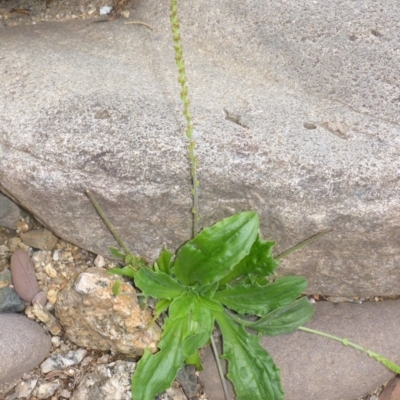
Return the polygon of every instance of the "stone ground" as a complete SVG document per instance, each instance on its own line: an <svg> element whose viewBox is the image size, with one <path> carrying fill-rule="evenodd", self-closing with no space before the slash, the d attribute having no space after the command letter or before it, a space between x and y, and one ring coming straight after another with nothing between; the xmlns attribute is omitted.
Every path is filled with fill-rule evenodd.
<svg viewBox="0 0 400 400"><path fill-rule="evenodd" d="M100 7L113 5L111 1L99 0L71 0L67 1L57 0L42 1L38 0L12 0L8 1L0 0L0 26L12 26L24 24L36 24L49 21L62 21L74 19L91 19L95 22L106 19L110 17L100 15ZM99 364L105 364L117 361L119 357L97 351L88 351L81 363L64 372L50 373L43 377L39 367L25 374L22 379L6 384L0 385L0 399L12 399L14 391L22 381L27 382L37 378L42 384L57 381L61 382L60 393L64 390L65 399L72 395L84 373L92 369ZM66 280L71 278L74 274L95 265L96 255L90 253L59 239L56 249L52 253L51 265L55 268L55 264L61 259L66 267L64 271ZM9 253L20 247L30 249L20 240L20 234L30 226L24 222L20 222L20 233L4 230L0 233L6 237L10 245L8 249ZM116 14L126 19L126 22L134 22L134 15L135 3L120 2L115 2L114 12L111 18ZM77 350L77 346L61 336L54 335L52 339L53 347L51 354L73 350ZM40 254L36 254L35 264L38 268L37 273L39 278L47 277L40 282L52 285L56 296L57 289L61 289L61 284L53 280L42 270L43 266ZM357 400L376 400L383 387L372 393L368 394ZM30 318L35 319L28 306L26 313ZM54 400L61 397L50 396L49 399ZM97 263L102 262L101 259L97 259ZM38 321L47 330L44 324ZM31 400L37 399L30 396Z"/></svg>
<svg viewBox="0 0 400 400"><path fill-rule="evenodd" d="M68 282L81 273L89 268L97 266L108 268L115 266L113 262L106 260L101 256L97 256L59 239L54 249L50 251L34 249L21 240L21 236L29 242L33 236L26 235L33 226L37 227L37 223L29 216L19 222L17 231L1 228L0 233L0 273L9 267L9 257L16 249L23 249L29 253L34 266L40 289L47 292L48 302L45 309L52 318L45 323L39 320L35 314L34 306L26 306L25 313L31 320L36 320L52 338L52 348L50 353L46 358L46 364L53 357L60 360L61 355L70 352L70 358L77 359L71 367L66 369L58 368L50 368L44 372L42 365L25 374L19 379L0 385L0 398L5 400L24 399L29 387L35 387L35 391L28 395L29 400L45 399L54 400L62 398L72 398L76 400L91 398L86 395L76 394L79 389L79 383L85 378L85 374L99 374L98 369L100 368L113 370L116 364L126 368L124 355L81 348L64 337L58 321L54 314L54 306L57 301L58 292L62 290ZM161 399L186 399L178 385L171 390L158 398ZM125 371L125 381L128 385L126 397L116 396L120 399L129 398L129 374ZM34 245L40 248L46 247L48 241L45 236L44 242L39 239ZM193 399L207 399L199 386L199 391Z"/></svg>
<svg viewBox="0 0 400 400"><path fill-rule="evenodd" d="M0 385L0 399L11 400L25 398L24 394L31 385L36 387L34 394L30 394L27 398L31 400L45 399L54 400L61 398L87 399L78 395L79 385L83 379L87 379L87 373L99 374L98 369L112 369L116 363L123 363L124 355L83 349L66 339L58 327L59 323L54 314L54 306L57 301L57 293L64 288L66 283L91 267L103 267L108 268L116 266L113 262L59 239L51 244L55 248L51 250L35 250L26 243L45 249L51 241L48 236L41 235L38 242L30 230L40 224L31 217L27 216L18 222L16 231L4 228L0 232L1 241L0 246L0 272L8 267L10 254L18 249L26 250L31 257L39 284L40 289L47 292L48 300L46 308L52 319L46 323L41 322L37 317L33 306L26 306L25 313L28 317L42 325L46 332L52 336L52 349L46 361L53 357L58 357L71 351L72 357L80 358L74 365L66 369L54 368L44 372L43 365L25 374L21 378L5 384ZM186 399L177 384L172 394L166 394L160 399ZM381 385L377 390L356 400L376 400L383 387ZM207 394L202 391L201 384L197 395L191 399L208 399ZM327 299L318 295L310 296L318 301ZM349 299L329 299L336 301ZM376 298L370 300L377 301L382 299ZM129 375L125 370L125 378ZM82 353L79 357L73 355ZM352 301L361 301L359 298Z"/></svg>

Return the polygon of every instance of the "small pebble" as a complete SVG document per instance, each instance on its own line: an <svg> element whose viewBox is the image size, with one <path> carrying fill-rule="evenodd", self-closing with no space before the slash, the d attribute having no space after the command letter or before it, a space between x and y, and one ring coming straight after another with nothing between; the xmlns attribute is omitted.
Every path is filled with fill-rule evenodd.
<svg viewBox="0 0 400 400"><path fill-rule="evenodd" d="M87 357L86 357L82 360L81 365L81 366L85 366L89 364L93 361L93 357L89 356Z"/></svg>
<svg viewBox="0 0 400 400"><path fill-rule="evenodd" d="M52 343L54 347L59 347L61 342L61 340L59 336L53 336L51 339Z"/></svg>
<svg viewBox="0 0 400 400"><path fill-rule="evenodd" d="M32 262L26 252L22 250L17 250L12 254L10 264L11 271L13 284L15 290L22 299L30 303L36 295L40 292Z"/></svg>
<svg viewBox="0 0 400 400"><path fill-rule="evenodd" d="M60 392L60 396L64 398L69 399L71 397L71 393L66 389L64 389Z"/></svg>
<svg viewBox="0 0 400 400"><path fill-rule="evenodd" d="M101 7L99 11L100 15L106 15L110 14L113 8L112 6L105 6Z"/></svg>
<svg viewBox="0 0 400 400"><path fill-rule="evenodd" d="M57 299L58 291L57 291L54 289L50 289L47 293L47 298L48 300L51 304L55 304Z"/></svg>
<svg viewBox="0 0 400 400"><path fill-rule="evenodd" d="M53 396L57 389L61 386L61 383L58 379L52 382L45 382L40 384L35 388L34 392L35 396L39 398L40 399L46 399L52 396Z"/></svg>
<svg viewBox="0 0 400 400"><path fill-rule="evenodd" d="M59 250L55 250L53 254L53 261L58 261L59 259Z"/></svg>
<svg viewBox="0 0 400 400"><path fill-rule="evenodd" d="M105 354L96 361L99 363L104 363L104 364L108 363L109 359L109 354Z"/></svg>
<svg viewBox="0 0 400 400"><path fill-rule="evenodd" d="M26 382L23 381L16 385L15 389L15 393L17 396L17 398L29 398L38 381L37 379L33 379Z"/></svg>
<svg viewBox="0 0 400 400"><path fill-rule="evenodd" d="M105 261L103 256L99 255L98 255L94 261L95 266L99 268L101 268L105 266Z"/></svg>
<svg viewBox="0 0 400 400"><path fill-rule="evenodd" d="M48 265L47 263L43 269L46 274L50 277L53 278L57 276L57 272L56 271L53 267L52 264L49 263Z"/></svg>
<svg viewBox="0 0 400 400"><path fill-rule="evenodd" d="M86 354L87 354L87 350L83 349L79 349L75 351L70 351L66 354L60 354L54 353L49 357L40 365L41 371L44 375L51 371L60 369L63 370L69 367L80 363Z"/></svg>
<svg viewBox="0 0 400 400"><path fill-rule="evenodd" d="M125 10L120 13L123 18L128 19L130 15L130 11L129 10Z"/></svg>

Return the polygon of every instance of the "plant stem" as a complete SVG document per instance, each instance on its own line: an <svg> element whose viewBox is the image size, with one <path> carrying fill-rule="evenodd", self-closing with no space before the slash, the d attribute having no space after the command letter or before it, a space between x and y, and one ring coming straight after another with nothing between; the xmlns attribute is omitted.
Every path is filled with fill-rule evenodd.
<svg viewBox="0 0 400 400"><path fill-rule="evenodd" d="M188 151L188 155L191 165L192 192L193 200L192 210L193 218L193 238L198 232L199 209L198 198L198 190L199 182L197 178L197 158L195 154L195 142L193 132L193 125L190 110L190 103L188 95L188 88L181 41L180 32L178 13L178 7L177 0L170 0L170 18L172 30L176 63L178 70L178 81L181 87L180 97L183 104L183 112L186 122L186 136L189 141Z"/></svg>
<svg viewBox="0 0 400 400"><path fill-rule="evenodd" d="M350 346L356 349L365 353L372 358L379 362L386 367L392 371L398 374L400 373L400 366L397 365L383 356L378 353L372 351L347 340L349 339L342 338L316 330L304 327L300 327L297 329L325 337L339 342L346 346Z"/></svg>
<svg viewBox="0 0 400 400"><path fill-rule="evenodd" d="M217 366L218 371L221 379L221 381L223 388L225 400L229 400L229 396L228 391L226 384L225 377L224 379L224 374L220 360L218 352L213 335L211 335L211 344L214 356Z"/></svg>
<svg viewBox="0 0 400 400"><path fill-rule="evenodd" d="M88 197L96 210L102 219L105 224L112 234L117 242L121 247L127 255L132 255L122 240L116 232L113 226L106 216L102 210L100 206L94 198L90 191L86 189L85 193Z"/></svg>
<svg viewBox="0 0 400 400"><path fill-rule="evenodd" d="M326 235L330 233L335 229L332 228L328 228L316 234L292 247L275 257L275 261L286 257L292 253L310 244Z"/></svg>

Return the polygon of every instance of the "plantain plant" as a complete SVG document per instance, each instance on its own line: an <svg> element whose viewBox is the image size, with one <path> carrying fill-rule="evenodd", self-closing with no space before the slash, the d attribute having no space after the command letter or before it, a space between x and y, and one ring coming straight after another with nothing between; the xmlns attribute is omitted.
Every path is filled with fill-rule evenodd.
<svg viewBox="0 0 400 400"><path fill-rule="evenodd" d="M191 164L193 207L193 237L178 250L176 255L164 248L154 264L150 266L142 259L132 254L120 238L89 191L87 195L122 249L110 248L110 253L126 265L122 268L113 268L108 272L131 278L144 295L156 300L154 321L161 317L163 331L157 353L153 355L147 348L138 363L132 379L132 400L153 400L155 396L171 386L179 371L185 363L195 365L198 370L202 369L199 350L210 341L214 350L226 397L227 392L213 337L213 331L217 325L223 338L223 357L228 363L228 378L232 381L238 400L256 399L282 400L284 396L280 379L280 372L267 352L259 343L262 334L274 336L288 333L298 329L328 337L365 352L395 372L400 373L400 368L380 355L346 340L301 326L313 316L313 308L306 297L300 297L308 283L303 277L291 276L274 279L274 271L278 265L278 259L323 235L317 235L275 258L272 254L274 242L263 241L259 234L259 217L254 211L248 211L236 214L198 232L199 211L198 196L197 162L190 107L177 10L177 0L171 0L171 22L176 62L186 125L186 134L189 144L188 158ZM113 288L114 295L119 293L119 287L118 281Z"/></svg>

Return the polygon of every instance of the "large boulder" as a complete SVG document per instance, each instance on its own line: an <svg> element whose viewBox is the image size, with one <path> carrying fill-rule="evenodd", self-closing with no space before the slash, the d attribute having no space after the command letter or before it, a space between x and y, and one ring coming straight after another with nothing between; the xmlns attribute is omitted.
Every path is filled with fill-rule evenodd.
<svg viewBox="0 0 400 400"><path fill-rule="evenodd" d="M400 121L398 84L400 53L396 51L400 38L400 11L393 2L378 6L371 0L359 5L346 1L294 3L217 0L181 3L182 32L195 126L199 164L201 226L205 226L240 210L253 209L260 213L264 238L277 240L277 253L326 228L335 228L334 233L285 260L279 273L303 275L310 280L309 292L340 296L388 295L398 293L400 250L398 243L400 228L398 125ZM165 241L172 250L191 237L189 166L169 22L168 2L151 0L136 3L135 19L152 25L153 31L143 25L124 25L122 20L100 24L85 21L0 28L1 55L0 94L0 189L34 214L58 236L97 253L105 253L113 240L83 192L90 188L132 251L154 260Z"/></svg>

